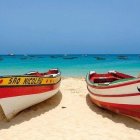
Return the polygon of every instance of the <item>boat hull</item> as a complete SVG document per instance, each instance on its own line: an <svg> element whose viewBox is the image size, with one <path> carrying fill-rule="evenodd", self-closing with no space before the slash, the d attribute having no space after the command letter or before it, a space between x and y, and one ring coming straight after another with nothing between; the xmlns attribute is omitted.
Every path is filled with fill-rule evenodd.
<svg viewBox="0 0 140 140"><path fill-rule="evenodd" d="M91 99L91 101L97 105L97 106L110 110L114 112L128 116L137 120L140 120L140 93L139 89L140 85L140 81L139 79L133 81L121 83L117 83L110 86L106 86L100 87L92 85L88 82L87 83L88 86L87 87L89 91L89 95Z"/></svg>
<svg viewBox="0 0 140 140"><path fill-rule="evenodd" d="M97 98L93 95L91 93L89 94L92 102L98 106L109 110L119 114L122 114L128 116L137 120L140 120L140 105L138 104L131 104L115 103L116 102L112 103L103 101ZM133 97L132 100L136 99L139 100L140 100L140 98L136 97ZM119 97L117 100L121 100ZM128 100L126 97L124 100Z"/></svg>
<svg viewBox="0 0 140 140"><path fill-rule="evenodd" d="M51 86L47 89L50 89L46 91L46 89L45 87L43 92L43 90L37 93L34 93L30 94L32 93L24 94L23 96L23 91L21 95L20 93L20 96L14 96L3 98L1 98L0 103L2 109L4 113L4 114L8 120L9 120L19 112L31 106L41 102L51 97L56 94L59 90L59 84L58 84L54 86ZM32 91L34 91L33 89ZM15 91L14 93L16 93Z"/></svg>

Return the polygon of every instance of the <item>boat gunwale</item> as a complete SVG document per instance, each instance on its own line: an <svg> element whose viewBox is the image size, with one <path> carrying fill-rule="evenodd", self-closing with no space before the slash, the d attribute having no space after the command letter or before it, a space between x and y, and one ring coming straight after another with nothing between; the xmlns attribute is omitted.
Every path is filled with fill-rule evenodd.
<svg viewBox="0 0 140 140"><path fill-rule="evenodd" d="M48 74L48 77L40 76L26 75L10 75L0 76L0 78L6 78L19 77L29 77L38 78L56 78L60 76L61 76L61 72L57 73L57 75L53 77L50 76L50 77L49 76Z"/></svg>
<svg viewBox="0 0 140 140"><path fill-rule="evenodd" d="M61 76L60 79L58 82L50 84L42 84L38 85L40 84L34 85L9 85L5 86L7 85L1 86L0 87L1 88L7 88L18 87L16 88L21 87L28 87L41 86L46 86L55 85L61 82Z"/></svg>
<svg viewBox="0 0 140 140"><path fill-rule="evenodd" d="M50 84L52 83L48 84L36 84L26 85L28 84L24 85L0 85L0 88L5 88L20 87L27 87L42 86L46 86L55 85L59 83L60 81L61 83L62 78L61 77L61 73L58 69L58 72L55 76L51 76L50 74L50 78L48 74L48 77L41 76L27 75L14 75L0 76L0 78L11 78L15 77L24 78L22 77L28 78L26 77L35 78L42 78L51 79L60 78L58 79L60 80L55 83L54 83Z"/></svg>

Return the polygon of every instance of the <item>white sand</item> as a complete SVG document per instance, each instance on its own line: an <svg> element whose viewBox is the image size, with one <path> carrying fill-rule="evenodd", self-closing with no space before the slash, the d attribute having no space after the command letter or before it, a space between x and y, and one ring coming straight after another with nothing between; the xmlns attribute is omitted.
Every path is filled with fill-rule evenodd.
<svg viewBox="0 0 140 140"><path fill-rule="evenodd" d="M91 103L87 94L88 93L84 79L72 78L67 78L62 80L60 91L59 93L50 99L44 102L25 110L19 114L13 119L9 122L7 122L0 120L0 140L23 140L27 139L34 140L93 140L140 140L140 123L130 118L123 116L101 109L97 107ZM61 108L65 106L67 108Z"/></svg>

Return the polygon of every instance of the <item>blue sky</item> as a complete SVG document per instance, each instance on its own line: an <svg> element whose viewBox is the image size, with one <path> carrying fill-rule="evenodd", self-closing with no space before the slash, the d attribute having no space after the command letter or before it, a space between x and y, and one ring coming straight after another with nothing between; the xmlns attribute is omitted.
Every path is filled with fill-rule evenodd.
<svg viewBox="0 0 140 140"><path fill-rule="evenodd" d="M23 54L40 53L44 54L53 53L95 53L140 53L140 0L68 0L4 0L0 0L0 54L15 53Z"/></svg>

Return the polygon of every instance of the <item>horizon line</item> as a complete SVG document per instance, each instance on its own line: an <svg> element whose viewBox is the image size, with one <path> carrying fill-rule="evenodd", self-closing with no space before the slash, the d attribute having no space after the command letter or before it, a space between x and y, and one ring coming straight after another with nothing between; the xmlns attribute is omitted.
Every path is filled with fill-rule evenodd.
<svg viewBox="0 0 140 140"><path fill-rule="evenodd" d="M4 54L0 54L1 55L12 55L10 56L15 55L119 55L117 54L122 55L140 55L140 53L78 53L80 54L76 53L47 53L49 54L45 53L37 53L39 54L35 53L28 53L30 54L24 53L23 54L17 53L7 53L9 54L2 53Z"/></svg>

